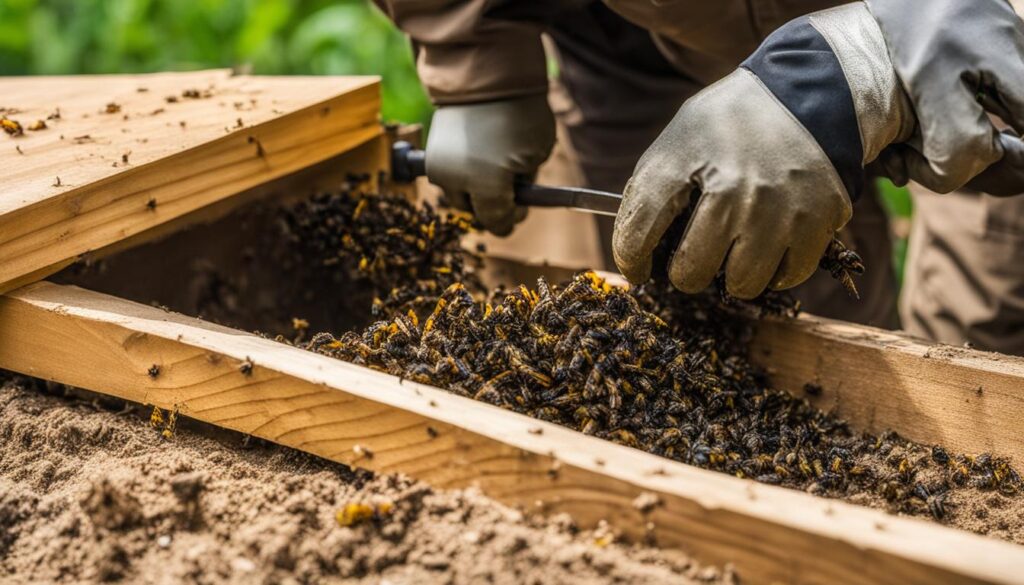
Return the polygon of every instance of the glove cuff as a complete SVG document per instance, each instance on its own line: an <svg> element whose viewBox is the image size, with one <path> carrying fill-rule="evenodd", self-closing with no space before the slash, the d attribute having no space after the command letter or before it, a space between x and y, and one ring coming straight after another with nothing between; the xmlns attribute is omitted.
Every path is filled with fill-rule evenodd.
<svg viewBox="0 0 1024 585"><path fill-rule="evenodd" d="M884 148L891 144L909 139L914 129L915 118L910 100L903 89L892 62L880 27L864 3L859 2L811 14L808 21L828 43L839 62L851 91L857 116L863 150L863 162L865 166L875 160Z"/></svg>
<svg viewBox="0 0 1024 585"><path fill-rule="evenodd" d="M741 65L760 79L762 83L814 138L835 168L852 200L856 200L864 185L864 168L887 144L910 135L914 122L910 104L896 77L881 31L862 2L816 13L791 21L770 35L754 54Z"/></svg>

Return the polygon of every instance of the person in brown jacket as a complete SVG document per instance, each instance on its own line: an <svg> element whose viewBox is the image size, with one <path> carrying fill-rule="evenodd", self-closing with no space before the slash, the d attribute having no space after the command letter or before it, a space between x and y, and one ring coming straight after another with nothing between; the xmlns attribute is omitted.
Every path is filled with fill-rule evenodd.
<svg viewBox="0 0 1024 585"><path fill-rule="evenodd" d="M697 0L376 0L415 43L420 74L438 108L427 145L427 175L457 206L473 210L482 225L498 235L511 232L519 215L512 200L512 182L517 175L531 175L548 156L555 140L555 121L547 102L548 79L542 33L555 41L562 83L579 109L565 125L584 178L591 187L626 191L611 241L616 265L634 283L649 277L651 252L675 216L696 199L694 215L668 269L671 281L683 292L700 291L721 271L731 294L748 299L768 288L791 288L810 278L827 243L851 218L854 203L865 189L865 168L872 164L901 184L912 179L936 191L949 192L970 182L1001 195L1024 191L1024 148L1015 134L998 132L984 113L996 113L1016 131L1024 130L1024 30L1006 0L872 0L833 7L837 2L784 0L702 2ZM885 259L889 243L880 209L871 197L862 197L857 212L872 221L853 223L855 241ZM884 325L893 287L889 271L873 267L876 278L865 287L870 301L887 297L889 302L866 302L858 319Z"/></svg>

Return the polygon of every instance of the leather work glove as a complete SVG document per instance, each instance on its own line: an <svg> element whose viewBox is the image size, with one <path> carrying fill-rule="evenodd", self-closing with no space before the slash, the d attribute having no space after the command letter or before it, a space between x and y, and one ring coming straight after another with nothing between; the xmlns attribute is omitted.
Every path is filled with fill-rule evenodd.
<svg viewBox="0 0 1024 585"><path fill-rule="evenodd" d="M812 14L789 23L771 35L739 69L687 101L640 160L626 188L613 235L613 250L618 267L631 282L642 283L650 277L653 251L675 218L700 194L687 228L668 265L668 277L677 289L694 294L708 286L724 266L727 292L742 299L754 298L767 288L782 289L797 285L812 275L833 234L847 223L852 213L851 201L863 187L865 165L891 143L908 139L914 127L913 109L896 76L880 28L862 2Z"/></svg>
<svg viewBox="0 0 1024 585"><path fill-rule="evenodd" d="M550 155L555 139L555 122L545 94L486 103L442 106L434 114L426 149L426 171L428 180L443 189L453 207L473 212L483 228L499 236L508 235L524 214L515 207L513 186L516 176L523 175L532 178L538 168Z"/></svg>
<svg viewBox="0 0 1024 585"><path fill-rule="evenodd" d="M913 180L936 192L950 192L975 179L968 186L998 195L1024 193L1024 145L1018 136L1024 131L1024 24L1006 0L867 0L867 4L879 24L887 43L893 64L916 111L918 127L910 141L885 150L879 160L888 174L898 185ZM985 112L997 115L1017 133L998 133Z"/></svg>

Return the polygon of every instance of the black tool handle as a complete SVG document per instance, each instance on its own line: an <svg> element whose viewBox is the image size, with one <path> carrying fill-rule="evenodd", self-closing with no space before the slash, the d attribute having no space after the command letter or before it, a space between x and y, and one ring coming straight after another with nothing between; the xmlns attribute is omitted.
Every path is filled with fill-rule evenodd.
<svg viewBox="0 0 1024 585"><path fill-rule="evenodd" d="M426 175L425 160L425 151L414 148L412 144L406 141L397 141L392 147L392 177L395 181L403 183L411 183L418 177Z"/></svg>
<svg viewBox="0 0 1024 585"><path fill-rule="evenodd" d="M520 206L565 208L582 207L595 212L613 215L617 210L621 197L614 194L580 188L572 188L540 185L532 183L525 178L518 178L514 185L515 203ZM392 146L392 177L396 182L406 183L413 182L417 177L426 176L425 151L416 149L409 142L399 141Z"/></svg>
<svg viewBox="0 0 1024 585"><path fill-rule="evenodd" d="M418 177L426 175L426 160L425 151L414 147L407 141L397 141L392 148L392 177L395 181L403 183L411 183ZM556 188L551 188L535 185L526 181L517 181L514 188L516 201L518 205L541 207L564 207L573 205L573 194L564 192Z"/></svg>

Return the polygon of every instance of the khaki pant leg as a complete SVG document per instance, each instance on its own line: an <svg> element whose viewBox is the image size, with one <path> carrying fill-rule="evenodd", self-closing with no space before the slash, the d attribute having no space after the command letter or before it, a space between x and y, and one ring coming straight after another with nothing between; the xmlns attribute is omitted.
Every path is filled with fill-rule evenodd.
<svg viewBox="0 0 1024 585"><path fill-rule="evenodd" d="M909 246L909 254L900 311L905 329L912 334L950 344L970 343L981 349L1024 355L1024 197L1002 199L982 194L958 192L947 195L937 195L919 186L912 186L915 208Z"/></svg>
<svg viewBox="0 0 1024 585"><path fill-rule="evenodd" d="M537 181L566 186L581 186L621 193L636 163L684 101L700 89L700 85L681 76L662 56L648 32L628 22L598 1L563 14L552 26L546 48L559 65L559 79L552 80L549 100L558 122L558 140L553 155L541 169ZM493 255L527 261L543 259L556 266L615 270L610 248L613 219L566 210L533 209L508 239L480 236Z"/></svg>
<svg viewBox="0 0 1024 585"><path fill-rule="evenodd" d="M593 2L567 14L552 26L550 33L560 69L560 83L573 105L557 117L574 156L575 163L586 187L620 193L641 156L675 114L682 103L702 88L701 84L680 74L663 56L647 31L627 21L600 2ZM613 224L612 217L595 217L600 236L605 268L615 270L610 247Z"/></svg>
<svg viewBox="0 0 1024 585"><path fill-rule="evenodd" d="M840 284L825 271L819 270L809 280L792 291L806 312L820 316L890 329L898 327L897 312L897 284L893 261L892 238L888 218L879 201L879 195L873 181L869 181L867 189L855 205L852 219L839 235L840 239L859 254L865 262L866 270L864 275L855 279L860 295L860 299L851 298Z"/></svg>

